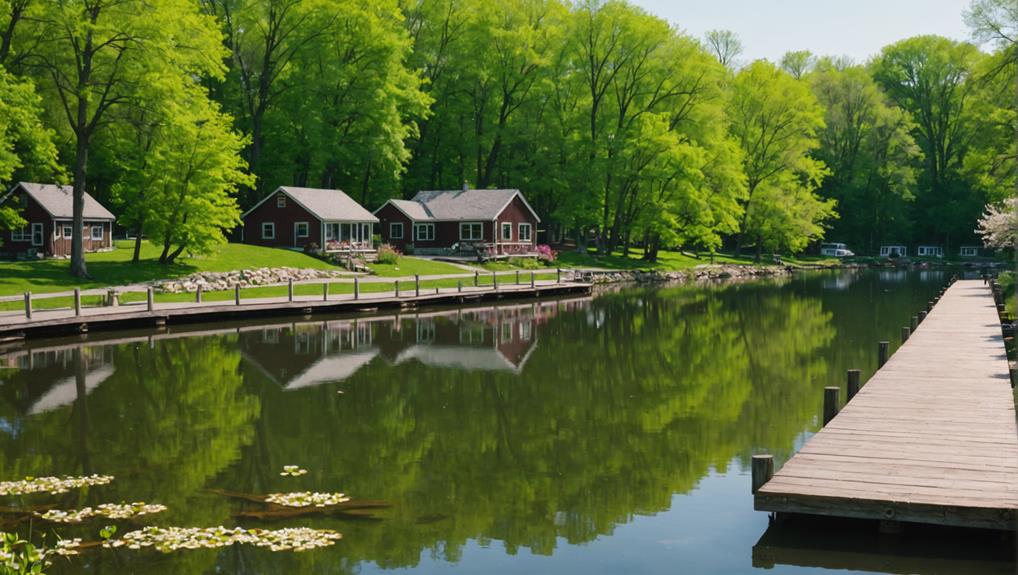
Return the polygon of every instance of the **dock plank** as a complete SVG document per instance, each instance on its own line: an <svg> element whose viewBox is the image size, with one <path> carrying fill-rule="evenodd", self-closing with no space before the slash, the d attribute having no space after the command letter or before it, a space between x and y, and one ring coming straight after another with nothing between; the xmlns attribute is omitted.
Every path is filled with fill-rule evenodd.
<svg viewBox="0 0 1018 575"><path fill-rule="evenodd" d="M888 519L958 526L1011 529L1018 514L1018 431L1004 343L991 291L980 280L955 281L912 335L827 426L815 434L755 495L756 510L874 519Z"/></svg>

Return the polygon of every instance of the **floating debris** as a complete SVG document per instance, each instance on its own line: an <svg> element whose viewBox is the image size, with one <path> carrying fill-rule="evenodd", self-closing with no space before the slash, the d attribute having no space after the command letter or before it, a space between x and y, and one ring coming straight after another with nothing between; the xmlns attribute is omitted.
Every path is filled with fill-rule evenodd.
<svg viewBox="0 0 1018 575"><path fill-rule="evenodd" d="M336 531L303 527L274 530L231 528L220 526L211 528L149 527L127 533L120 539L104 541L103 546L109 548L126 547L130 549L140 549L144 547L152 547L162 552L168 552L184 549L208 549L229 546L236 543L253 545L268 548L273 551L304 551L332 545L343 536Z"/></svg>
<svg viewBox="0 0 1018 575"><path fill-rule="evenodd" d="M323 507L335 505L350 501L350 498L341 493L297 492L289 493L276 493L270 494L265 498L265 502L291 507Z"/></svg>
<svg viewBox="0 0 1018 575"><path fill-rule="evenodd" d="M113 481L113 476L93 474L89 476L66 476L62 478L54 477L27 477L22 480L0 482L0 495L20 495L43 492L51 494L59 494L68 492L69 490L93 485L104 485Z"/></svg>
<svg viewBox="0 0 1018 575"><path fill-rule="evenodd" d="M292 476L294 477L303 475L309 472L305 469L301 468L297 465L283 465L283 471L279 474L282 476Z"/></svg>
<svg viewBox="0 0 1018 575"><path fill-rule="evenodd" d="M93 517L104 517L112 519L127 519L139 516L165 511L167 507L160 504L147 504L143 502L119 504L106 503L98 505L95 509L88 507L78 510L62 510L52 509L43 513L35 512L37 516L48 521L60 523L78 523Z"/></svg>

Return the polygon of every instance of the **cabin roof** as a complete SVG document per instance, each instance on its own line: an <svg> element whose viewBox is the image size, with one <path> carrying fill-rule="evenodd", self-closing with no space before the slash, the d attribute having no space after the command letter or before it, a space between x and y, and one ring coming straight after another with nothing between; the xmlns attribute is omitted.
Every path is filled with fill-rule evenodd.
<svg viewBox="0 0 1018 575"><path fill-rule="evenodd" d="M19 182L0 200L0 204L18 189L22 189L54 219L73 219L73 190L71 186L51 184L44 184L28 182ZM86 191L84 199L83 219L88 220L115 220L115 216L90 195Z"/></svg>
<svg viewBox="0 0 1018 575"><path fill-rule="evenodd" d="M410 200L392 199L388 201L413 221L488 221L496 219L515 198L519 197L538 223L540 219L518 189L467 189L465 190L431 191L420 191Z"/></svg>
<svg viewBox="0 0 1018 575"><path fill-rule="evenodd" d="M281 186L266 196L241 217L246 217L270 198L274 197L276 193L282 192L291 198L320 221L327 222L369 222L374 223L379 221L374 215L342 191L337 189L325 189L285 186Z"/></svg>

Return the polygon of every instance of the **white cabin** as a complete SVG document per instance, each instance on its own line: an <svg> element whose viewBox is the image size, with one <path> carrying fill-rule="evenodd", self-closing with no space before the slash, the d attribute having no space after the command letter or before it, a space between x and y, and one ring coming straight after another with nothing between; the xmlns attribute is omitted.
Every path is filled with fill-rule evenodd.
<svg viewBox="0 0 1018 575"><path fill-rule="evenodd" d="M943 258L943 249L941 246L919 245L917 251L917 255L920 257L930 257Z"/></svg>
<svg viewBox="0 0 1018 575"><path fill-rule="evenodd" d="M886 245L880 247L880 257L907 257L907 247L903 245Z"/></svg>

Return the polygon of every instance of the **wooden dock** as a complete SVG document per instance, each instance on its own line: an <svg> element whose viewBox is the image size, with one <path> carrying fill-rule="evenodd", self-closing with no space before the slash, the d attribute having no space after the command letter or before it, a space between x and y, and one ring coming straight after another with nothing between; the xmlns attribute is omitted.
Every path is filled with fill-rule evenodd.
<svg viewBox="0 0 1018 575"><path fill-rule="evenodd" d="M1018 430L1008 364L999 320L991 289L980 280L964 280L951 285L918 328L846 406L799 450L774 476L755 491L756 510L998 529L1014 529L1018 504Z"/></svg>
<svg viewBox="0 0 1018 575"><path fill-rule="evenodd" d="M83 307L33 311L30 319L24 314L12 312L0 313L0 342L39 337L123 329L246 318L282 316L305 316L313 314L345 313L430 306L455 305L471 302L550 297L572 294L590 294L592 284L556 279L473 287L468 285L451 288L427 288L404 284L398 295L392 292L362 292L316 296L304 296L247 298L224 301L157 303L145 301L108 307Z"/></svg>

